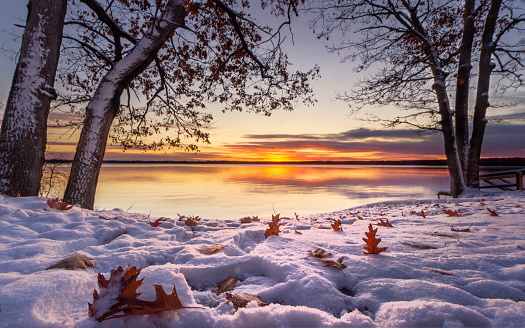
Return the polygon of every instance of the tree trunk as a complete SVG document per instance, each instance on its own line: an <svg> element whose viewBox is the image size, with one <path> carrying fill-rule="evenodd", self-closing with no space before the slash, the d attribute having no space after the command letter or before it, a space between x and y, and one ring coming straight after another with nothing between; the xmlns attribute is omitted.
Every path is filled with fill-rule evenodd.
<svg viewBox="0 0 525 328"><path fill-rule="evenodd" d="M468 106L469 96L470 74L472 66L471 61L472 47L475 34L474 16L475 0L466 0L464 7L464 24L462 41L460 51L458 73L456 87L455 112L455 124L458 152L464 176L466 177L469 142L469 131Z"/></svg>
<svg viewBox="0 0 525 328"><path fill-rule="evenodd" d="M496 25L502 0L492 0L485 24L484 31L482 38L482 44L479 65L479 73L476 100L474 111L473 128L468 157L467 180L467 185L472 188L479 188L479 165L482 145L486 124L486 111L489 105L488 98L489 98L490 76L495 64L491 62L491 57L495 47L493 40Z"/></svg>
<svg viewBox="0 0 525 328"><path fill-rule="evenodd" d="M12 196L36 196L39 192L47 138L47 120L51 101L57 96L54 87L56 73L60 52L60 48L67 5L67 0L30 0L28 6L28 14L19 57L5 109L0 136L0 193Z"/></svg>
<svg viewBox="0 0 525 328"><path fill-rule="evenodd" d="M76 151L64 197L64 201L71 204L78 204L84 208L93 209L98 176L101 167L112 122L118 112L121 94L133 79L145 70L154 59L157 52L171 36L176 28L184 26L184 19L186 15L185 5L182 0L170 0L166 6L160 21L154 22L151 27L128 55L114 65L102 80L87 107L82 131Z"/></svg>

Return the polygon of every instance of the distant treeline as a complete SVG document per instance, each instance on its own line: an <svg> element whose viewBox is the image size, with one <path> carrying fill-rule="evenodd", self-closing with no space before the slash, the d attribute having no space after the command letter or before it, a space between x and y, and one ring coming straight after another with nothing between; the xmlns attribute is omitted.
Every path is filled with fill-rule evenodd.
<svg viewBox="0 0 525 328"><path fill-rule="evenodd" d="M105 160L104 163L125 164L243 164L247 165L254 164L275 164L298 165L393 165L416 166L447 166L446 160L409 160L387 161L381 161L377 160L371 161L299 161L287 162L253 161L225 161L221 160L199 161L158 161L136 160ZM496 167L500 166L505 167L513 166L518 167L525 167L525 158L482 158L480 162L480 166L487 166ZM45 162L52 163L71 163L73 160L65 160L49 159Z"/></svg>

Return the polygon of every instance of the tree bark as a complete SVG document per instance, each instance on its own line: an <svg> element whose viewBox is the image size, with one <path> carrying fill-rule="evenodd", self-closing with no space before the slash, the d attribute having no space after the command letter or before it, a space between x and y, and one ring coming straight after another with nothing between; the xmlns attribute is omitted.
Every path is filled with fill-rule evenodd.
<svg viewBox="0 0 525 328"><path fill-rule="evenodd" d="M3 118L0 136L0 193L12 196L36 196L39 192L47 138L47 120L51 101L56 97L54 86L60 51L64 22L67 6L67 0L30 0L28 6L28 16L22 42L19 59L15 71Z"/></svg>
<svg viewBox="0 0 525 328"><path fill-rule="evenodd" d="M474 16L475 0L466 0L464 7L464 24L462 41L460 51L458 73L456 87L455 112L455 125L458 153L463 173L466 179L469 140L469 124L468 113L469 91L471 66L471 59L473 42L475 34L475 18Z"/></svg>
<svg viewBox="0 0 525 328"><path fill-rule="evenodd" d="M157 52L172 35L176 28L185 26L184 19L186 15L186 10L183 0L170 0L166 6L160 20L155 22L145 35L136 45L130 53L117 63L105 76L100 83L86 110L86 116L70 174L64 197L64 201L71 204L79 204L82 208L93 209L98 178L112 122L118 113L121 95L123 91L135 77L142 73L153 61Z"/></svg>
<svg viewBox="0 0 525 328"><path fill-rule="evenodd" d="M474 111L473 128L468 157L467 180L467 185L472 188L479 188L479 165L481 154L482 143L487 122L486 117L486 112L489 105L488 98L489 98L490 76L495 66L491 61L491 57L495 48L493 38L502 0L492 0L491 5L485 23L482 39L482 44L479 65L479 73L475 106Z"/></svg>

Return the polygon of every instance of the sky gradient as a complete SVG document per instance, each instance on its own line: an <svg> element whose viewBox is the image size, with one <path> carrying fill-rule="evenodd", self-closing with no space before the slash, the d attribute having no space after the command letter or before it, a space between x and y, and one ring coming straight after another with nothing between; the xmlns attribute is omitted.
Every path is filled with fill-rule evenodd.
<svg viewBox="0 0 525 328"><path fill-rule="evenodd" d="M317 64L321 67L321 78L312 83L317 103L309 107L299 103L293 112L274 112L271 117L243 112L223 112L219 105L211 105L207 108L215 117L209 129L211 145L200 145L200 153L168 150L152 152L128 150L124 152L117 146L108 145L105 159L116 160L173 160L177 161L210 160L281 161L314 160L393 160L416 159L444 159L443 143L441 134L418 134L405 128L382 130L376 124L366 121L366 113L373 113L382 116L394 116L401 113L393 107L369 108L351 117L347 103L335 100L336 93L350 90L359 77L352 70L356 62L341 63L338 55L328 53L322 41L317 40L305 21L299 20L293 24L294 45L289 42L286 49L294 69L308 69ZM501 123L488 124L481 157L525 157L525 104L516 106L489 109L488 117L504 119ZM12 24L22 24L26 14L25 1L5 1L0 17L0 38L3 49L17 49L18 45L11 41L6 31L21 31ZM71 136L66 128L49 130L49 158L72 158L78 133ZM13 55L5 51L0 56L0 102L2 111L7 98L15 64L6 57ZM525 90L521 88L502 99L492 98L491 103L500 101L511 102L525 100Z"/></svg>

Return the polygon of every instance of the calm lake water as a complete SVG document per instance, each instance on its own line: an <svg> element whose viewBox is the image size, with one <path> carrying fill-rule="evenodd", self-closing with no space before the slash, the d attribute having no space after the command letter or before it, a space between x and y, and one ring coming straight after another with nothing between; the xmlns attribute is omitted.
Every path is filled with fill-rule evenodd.
<svg viewBox="0 0 525 328"><path fill-rule="evenodd" d="M322 165L225 165L137 164L104 164L100 175L95 204L96 209L106 209L121 208L132 212L149 213L154 217L163 217L177 218L177 214L186 215L197 215L206 219L238 219L245 216L257 215L262 218L270 217L271 213L279 213L283 216L294 217L294 212L301 216L318 213L335 211L359 205L386 200L414 198L437 198L436 194L439 189L448 189L449 185L448 171L445 167L368 166Z"/></svg>

